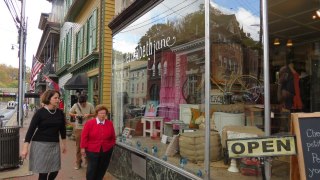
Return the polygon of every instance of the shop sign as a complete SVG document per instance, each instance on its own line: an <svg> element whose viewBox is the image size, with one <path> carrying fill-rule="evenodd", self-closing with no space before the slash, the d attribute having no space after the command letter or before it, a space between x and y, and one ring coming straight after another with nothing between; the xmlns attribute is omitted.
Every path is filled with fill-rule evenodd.
<svg viewBox="0 0 320 180"><path fill-rule="evenodd" d="M299 169L300 175L301 180L320 180L320 153L319 149L320 145L320 112L315 112L313 113L292 113L291 116L293 133L296 135L297 147L297 156L298 164L292 161L290 165L290 171L294 171Z"/></svg>
<svg viewBox="0 0 320 180"><path fill-rule="evenodd" d="M141 59L153 55L155 55L155 52L164 48L170 47L174 45L176 41L176 37L174 36L172 37L167 37L157 40L153 40L150 38L143 44L137 44L139 45L135 48L135 52L131 53L128 53L125 58L125 63L127 63ZM148 60L150 60L149 58Z"/></svg>
<svg viewBox="0 0 320 180"><path fill-rule="evenodd" d="M227 146L230 159L231 158L253 157L272 156L279 156L292 155L296 154L296 149L295 140L294 136L285 136L283 137L271 137L257 138L235 139L231 139L227 140Z"/></svg>

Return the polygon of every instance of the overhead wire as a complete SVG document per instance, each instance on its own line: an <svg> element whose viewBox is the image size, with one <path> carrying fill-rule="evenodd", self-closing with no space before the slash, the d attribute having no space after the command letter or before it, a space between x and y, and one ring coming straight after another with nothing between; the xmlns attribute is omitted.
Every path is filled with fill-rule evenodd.
<svg viewBox="0 0 320 180"><path fill-rule="evenodd" d="M197 2L197 0L193 2L189 4L188 4L185 6L175 11L173 11L173 12L166 15L155 20L150 22L143 25L140 24L144 24L142 23L146 22L151 20L149 18L148 20L136 25L130 27L136 27L134 26L141 25L135 28L129 29L125 31L121 31L120 33L123 33L131 31L136 30L150 24L154 24L153 23L158 21L173 14L186 8ZM166 10L166 12L168 11L170 10ZM155 16L155 18L157 17L159 16Z"/></svg>
<svg viewBox="0 0 320 180"><path fill-rule="evenodd" d="M153 19L157 18L161 15L171 10L169 9L168 9L164 11L159 13L159 14L154 16L147 20L140 22L142 23L130 25L126 28L130 28L135 27L139 25L141 25L146 22L148 22ZM186 2L187 1L182 1L182 2L175 5L173 5L173 7L177 7Z"/></svg>
<svg viewBox="0 0 320 180"><path fill-rule="evenodd" d="M16 11L14 6L13 5L11 0L5 0L4 1L8 9L10 14L12 17L15 24L18 30L20 26L20 22L17 21L20 21L18 17L17 11ZM11 1L9 2L11 2L11 4L7 2Z"/></svg>

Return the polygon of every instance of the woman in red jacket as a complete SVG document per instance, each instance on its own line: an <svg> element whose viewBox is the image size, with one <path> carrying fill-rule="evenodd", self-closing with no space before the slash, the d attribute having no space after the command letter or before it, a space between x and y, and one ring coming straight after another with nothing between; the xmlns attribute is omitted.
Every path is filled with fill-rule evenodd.
<svg viewBox="0 0 320 180"><path fill-rule="evenodd" d="M107 119L108 110L105 106L101 105L97 105L95 110L96 118L90 120L86 122L82 131L81 138L81 142L80 146L82 155L86 157L88 161L87 168L86 176L87 180L102 180L105 174L108 167L116 140L116 137L112 121Z"/></svg>

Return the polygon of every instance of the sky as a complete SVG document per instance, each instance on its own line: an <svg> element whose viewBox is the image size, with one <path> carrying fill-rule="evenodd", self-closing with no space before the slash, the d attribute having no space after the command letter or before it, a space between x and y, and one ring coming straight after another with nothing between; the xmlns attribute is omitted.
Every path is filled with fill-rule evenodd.
<svg viewBox="0 0 320 180"><path fill-rule="evenodd" d="M18 31L13 20L11 15L4 1L5 0L0 0L0 13L1 17L0 24L0 64L7 64L5 65L19 68L18 47ZM37 50L42 34L42 30L38 29L38 26L41 13L47 13L51 12L51 4L46 0L37 0L37 3L33 0L25 0L26 5L25 8L25 15L27 22L27 26L26 60L26 66L31 68L32 64L32 58L34 54L36 54ZM12 1L16 8L20 17L21 7L21 1L16 0L12 0ZM12 44L14 48L12 51Z"/></svg>
<svg viewBox="0 0 320 180"><path fill-rule="evenodd" d="M153 10L148 12L124 29L118 33L113 37L114 45L113 43L113 48L121 52L134 52L140 39L147 31L150 27L157 23L163 23L167 20L171 20L175 18L180 18L196 10L203 1L192 0L188 1L180 0L177 1L167 0L157 5ZM244 32L249 33L252 39L259 41L260 19L260 1L254 0L211 0L210 5L219 10L224 14L234 14L236 18Z"/></svg>

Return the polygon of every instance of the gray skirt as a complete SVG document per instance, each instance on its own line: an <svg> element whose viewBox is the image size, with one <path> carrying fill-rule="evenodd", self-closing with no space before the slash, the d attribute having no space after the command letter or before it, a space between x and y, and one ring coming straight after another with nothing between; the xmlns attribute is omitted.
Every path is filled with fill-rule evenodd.
<svg viewBox="0 0 320 180"><path fill-rule="evenodd" d="M61 169L61 161L60 150L60 146L59 142L48 142L32 141L31 143L29 160L29 170L36 173L46 173L58 171Z"/></svg>

